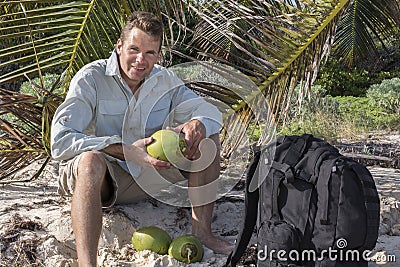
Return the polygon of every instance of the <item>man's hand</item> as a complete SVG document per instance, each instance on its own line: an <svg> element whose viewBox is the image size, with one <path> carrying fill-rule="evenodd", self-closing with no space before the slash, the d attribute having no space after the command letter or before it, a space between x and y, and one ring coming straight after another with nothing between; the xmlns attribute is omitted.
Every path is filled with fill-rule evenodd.
<svg viewBox="0 0 400 267"><path fill-rule="evenodd" d="M151 137L138 140L130 145L125 145L124 148L125 161L131 161L138 165L142 167L153 167L158 170L162 170L171 168L171 164L165 161L159 160L150 156L146 150L146 145L150 144L154 139Z"/></svg>
<svg viewBox="0 0 400 267"><path fill-rule="evenodd" d="M195 119L188 122L179 126L174 129L170 129L179 133L183 133L187 146L185 153L186 158L191 159L198 159L200 156L199 145L201 141L205 138L206 138L206 129L204 125L200 121Z"/></svg>

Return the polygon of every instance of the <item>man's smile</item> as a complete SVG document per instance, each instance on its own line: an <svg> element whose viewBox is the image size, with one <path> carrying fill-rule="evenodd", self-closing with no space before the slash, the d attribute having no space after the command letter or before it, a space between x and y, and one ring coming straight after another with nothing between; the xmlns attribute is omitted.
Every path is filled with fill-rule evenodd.
<svg viewBox="0 0 400 267"><path fill-rule="evenodd" d="M143 71L147 68L138 66L133 66L133 70L134 69L138 71Z"/></svg>

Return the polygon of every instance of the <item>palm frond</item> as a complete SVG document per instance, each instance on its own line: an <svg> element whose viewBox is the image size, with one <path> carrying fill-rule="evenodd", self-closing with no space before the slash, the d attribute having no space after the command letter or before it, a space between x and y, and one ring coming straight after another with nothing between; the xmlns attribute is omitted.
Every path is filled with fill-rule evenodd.
<svg viewBox="0 0 400 267"><path fill-rule="evenodd" d="M325 54L329 53L329 49L341 11L345 8L349 1L345 0L315 1L208 1L202 6L189 6L201 18L194 31L190 45L192 56L198 59L222 63L241 71L253 79L258 86L259 92L255 91L244 99L238 98L234 100L230 97L229 102L237 101L232 107L243 119L242 127L237 128L235 123L226 123L235 127L233 136L242 136L246 130L250 116L263 121L267 128L284 119L291 95L296 85L301 81L301 95L306 95L308 89L315 78L322 58ZM270 109L266 116L259 113L261 106L266 98ZM260 139L258 143L267 143L270 131L265 130L266 135Z"/></svg>
<svg viewBox="0 0 400 267"><path fill-rule="evenodd" d="M389 0L385 1L377 0L356 0L351 3L348 9L339 22L336 37L335 35L334 51L337 56L346 66L350 68L359 62L373 55L377 58L379 54L377 46L378 42L385 50L385 44L392 36L397 34L397 30L400 24L399 12L400 8L400 3L396 0Z"/></svg>
<svg viewBox="0 0 400 267"><path fill-rule="evenodd" d="M109 1L81 1L65 3L54 1L4 1L0 25L1 38L6 41L0 45L0 67L6 71L0 74L0 84L16 91L24 80L36 77L40 78L40 85L31 84L33 89L38 93L31 96L23 95L17 92L2 91L0 103L2 120L0 126L2 160L0 164L2 171L0 177L3 179L12 175L19 169L28 165L34 160L45 157L50 157L50 129L52 117L57 107L61 102L68 87L69 81L74 73L84 65L96 59L107 57L112 50L120 28L123 22L121 10L115 10L120 5L114 5ZM60 78L51 90L46 90L43 85L42 77L44 72L56 73ZM61 92L55 95L54 91Z"/></svg>
<svg viewBox="0 0 400 267"><path fill-rule="evenodd" d="M3 179L9 177L21 168L26 166L32 161L46 156L41 143L37 136L41 136L41 126L42 117L41 109L36 105L37 99L28 95L24 95L19 93L0 89L0 153L1 157L0 162L0 177Z"/></svg>

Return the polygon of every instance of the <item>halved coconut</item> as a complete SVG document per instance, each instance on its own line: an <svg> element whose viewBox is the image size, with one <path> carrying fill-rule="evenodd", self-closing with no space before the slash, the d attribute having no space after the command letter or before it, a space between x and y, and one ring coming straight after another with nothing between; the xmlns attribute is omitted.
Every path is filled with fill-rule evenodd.
<svg viewBox="0 0 400 267"><path fill-rule="evenodd" d="M202 244L199 239L195 236L190 234L186 234L178 237L173 240L168 250L168 255L182 262L187 263L192 263L201 261L203 257L204 252Z"/></svg>

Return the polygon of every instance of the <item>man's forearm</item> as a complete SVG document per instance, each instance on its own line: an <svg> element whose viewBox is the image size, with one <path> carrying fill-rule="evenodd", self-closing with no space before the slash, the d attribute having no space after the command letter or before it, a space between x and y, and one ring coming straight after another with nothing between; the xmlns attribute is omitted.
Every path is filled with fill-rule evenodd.
<svg viewBox="0 0 400 267"><path fill-rule="evenodd" d="M115 144L109 145L109 146L105 148L100 150L100 151L105 153L113 157L117 158L121 160L125 160L123 149L123 148L122 144L118 143L119 144Z"/></svg>

